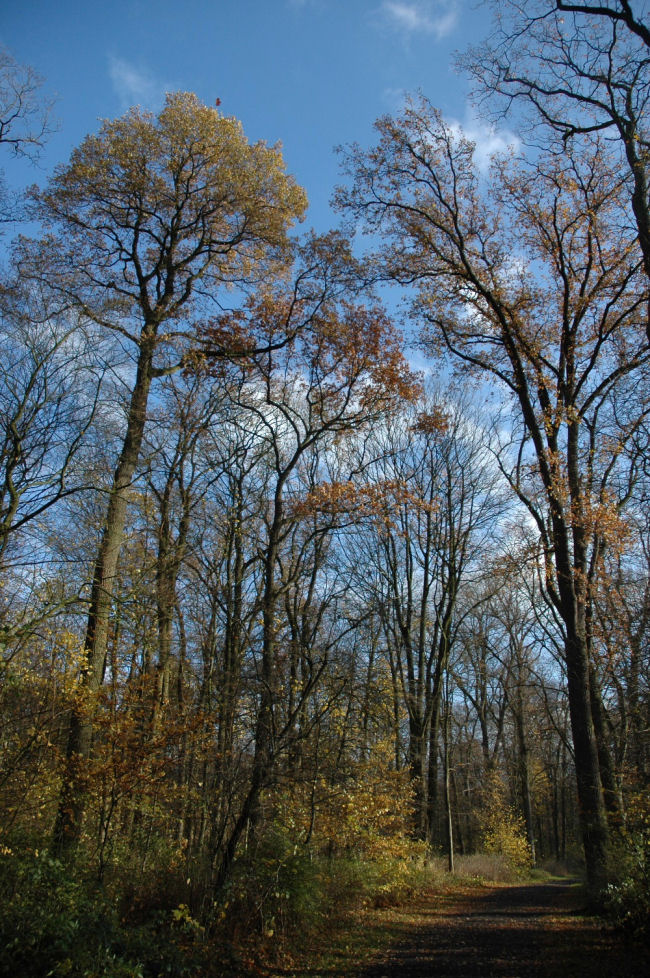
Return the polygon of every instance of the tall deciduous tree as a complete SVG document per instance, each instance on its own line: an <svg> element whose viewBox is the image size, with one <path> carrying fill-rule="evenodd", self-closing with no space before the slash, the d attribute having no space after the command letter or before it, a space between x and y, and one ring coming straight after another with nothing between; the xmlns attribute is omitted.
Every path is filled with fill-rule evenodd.
<svg viewBox="0 0 650 978"><path fill-rule="evenodd" d="M354 575L371 603L377 608L408 716L409 766L415 792L415 823L418 836L433 838L433 818L437 808L437 758L443 696L443 682L457 624L459 592L478 571L477 558L489 537L493 540L500 507L499 476L482 437L478 421L467 405L432 393L426 398L396 413L389 421L389 430L376 433L367 448L378 460L365 466L362 476L387 487L383 518L372 517L362 535Z"/></svg>
<svg viewBox="0 0 650 978"><path fill-rule="evenodd" d="M606 880L609 845L601 778L603 772L592 704L593 674L590 664L591 587L602 550L616 537L620 512L636 474L625 453L650 407L647 389L648 344L638 324L644 321L647 294L633 232L626 232L619 174L603 145L594 153L567 154L559 168L557 158L540 156L534 166L520 168L502 162L493 168L491 184L484 191L472 163L473 145L455 135L425 99L410 104L401 118L378 121L379 144L366 153L354 148L347 157L354 184L338 200L372 231L384 233L384 246L375 257L380 273L403 283L417 283L416 311L427 321L426 343L430 350L447 349L464 368L491 377L502 397L511 400L514 439L506 455L501 454L503 473L537 525L546 556L546 588L562 622L583 837L590 885L597 890Z"/></svg>
<svg viewBox="0 0 650 978"><path fill-rule="evenodd" d="M34 534L41 538L46 520L57 504L90 487L81 471L81 456L88 448L90 432L102 390L101 346L94 335L55 307L42 293L21 288L14 283L2 292L0 304L0 589L0 648L29 634L37 621L61 609L58 603L50 600L49 607L28 593L24 561L28 552L33 562L39 549L44 561L43 543L35 544Z"/></svg>
<svg viewBox="0 0 650 978"><path fill-rule="evenodd" d="M275 295L267 295L250 304L242 330L245 337L266 337L266 353L251 356L241 367L241 377L234 391L238 412L268 452L267 509L259 543L261 563L259 655L256 670L259 691L256 704L255 745L249 785L224 845L216 875L217 886L227 878L240 840L246 828L258 826L262 793L275 779L279 755L293 743L302 708L315 689L326 662L314 663L305 682L294 681L289 716L279 706L284 697L282 659L287 657L278 638L278 620L282 600L290 592L293 575L288 572L286 548L292 541L295 524L319 509L328 512L346 508L344 487L326 481L301 499L295 497L295 479L317 449L325 450L350 433L360 431L382 417L401 397L412 397L417 387L402 353L400 339L383 310L330 300L311 316L308 330L294 330L293 318L301 319L304 310L282 291L282 283ZM215 325L217 339L229 322ZM294 640L299 623L295 615L291 624Z"/></svg>
<svg viewBox="0 0 650 978"><path fill-rule="evenodd" d="M650 140L650 27L643 11L635 10L627 0L614 0L610 3L573 3L562 0L536 0L524 3L519 0L495 1L496 27L486 43L469 51L461 63L475 81L478 100L513 115L517 111L524 129L532 125L534 142L541 139L561 156L570 141L589 147L595 137L605 134L610 150L616 145L621 175L627 187L630 225L635 226L645 274L650 280L650 190L649 186ZM644 324L650 339L650 317Z"/></svg>
<svg viewBox="0 0 650 978"><path fill-rule="evenodd" d="M43 243L22 243L19 258L23 274L42 283L87 319L120 335L133 352L133 380L125 418L124 437L110 489L102 537L95 564L85 643L84 686L92 696L102 683L114 578L123 537L129 491L138 464L152 382L173 367L175 354L171 346L174 332L196 333L224 285L250 283L270 263L282 259L288 226L305 211L305 193L287 176L279 149L247 142L239 121L223 116L188 93L170 94L158 116L135 109L115 121L104 122L97 136L88 136L42 192L32 191L33 212L52 233ZM58 853L74 850L79 835L84 807L81 768L90 751L92 728L86 703L72 716L68 749L68 763L53 845Z"/></svg>

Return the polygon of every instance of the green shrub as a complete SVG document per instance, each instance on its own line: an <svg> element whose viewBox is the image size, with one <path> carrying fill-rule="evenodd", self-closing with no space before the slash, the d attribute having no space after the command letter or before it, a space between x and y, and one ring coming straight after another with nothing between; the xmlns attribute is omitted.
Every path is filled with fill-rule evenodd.
<svg viewBox="0 0 650 978"><path fill-rule="evenodd" d="M0 896L4 910L0 918L0 974L10 976L20 974L22 978L44 978L49 975L87 978L143 978L140 963L126 960L112 947L117 923L113 909L97 893L93 894L78 880L74 879L61 863L46 853L35 851L16 853L6 849L0 857Z"/></svg>
<svg viewBox="0 0 650 978"><path fill-rule="evenodd" d="M306 930L319 916L322 897L322 883L318 863L304 847L295 845L281 827L274 825L265 834L253 851L236 862L230 879L220 895L217 913L226 929L232 932L246 930L271 938L280 935L286 936L295 930Z"/></svg>
<svg viewBox="0 0 650 978"><path fill-rule="evenodd" d="M152 978L167 975L177 978L197 975L204 955L202 935L188 932L182 908L142 908L135 919L124 913L124 903L119 894L82 879L48 854L32 850L16 852L6 848L0 851L0 898L4 912L0 916L0 976L28 978Z"/></svg>
<svg viewBox="0 0 650 978"><path fill-rule="evenodd" d="M618 875L618 880L608 886L604 895L605 908L615 923L627 930L640 936L650 936L650 814L647 799L636 799L630 805L628 811L628 823L623 838L623 848L620 854L620 863L622 867Z"/></svg>

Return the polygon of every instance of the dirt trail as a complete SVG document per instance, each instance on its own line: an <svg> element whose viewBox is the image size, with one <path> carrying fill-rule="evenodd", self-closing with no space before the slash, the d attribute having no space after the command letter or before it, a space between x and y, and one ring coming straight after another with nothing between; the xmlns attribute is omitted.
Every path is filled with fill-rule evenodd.
<svg viewBox="0 0 650 978"><path fill-rule="evenodd" d="M390 910L390 927L398 936L397 943L363 973L366 978L484 978L647 978L650 974L650 949L611 932L598 920L583 916L584 906L578 889L569 881L521 886L497 886L447 895L442 900L439 894L431 893L413 905Z"/></svg>

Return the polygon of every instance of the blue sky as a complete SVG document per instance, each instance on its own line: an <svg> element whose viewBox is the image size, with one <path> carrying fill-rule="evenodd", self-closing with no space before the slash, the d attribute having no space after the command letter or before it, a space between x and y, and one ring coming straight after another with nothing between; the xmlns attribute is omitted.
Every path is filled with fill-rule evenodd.
<svg viewBox="0 0 650 978"><path fill-rule="evenodd" d="M463 125L484 150L501 147L508 134L492 133L473 117L467 105L467 81L454 71L453 54L485 36L490 24L486 9L474 0L183 0L112 0L6 0L0 6L0 40L19 62L32 65L44 78L44 93L57 96L55 112L61 128L50 140L38 171L5 158L0 161L9 183L42 182L55 163L63 161L87 133L97 130L98 119L120 115L133 103L157 110L167 90L191 90L210 105L219 97L223 113L240 117L249 138L282 143L288 168L306 189L311 203L306 224L324 231L338 222L328 207L333 188L339 178L334 146L355 140L366 146L372 142L372 122L384 112L398 112L404 93L422 90L450 119Z"/></svg>

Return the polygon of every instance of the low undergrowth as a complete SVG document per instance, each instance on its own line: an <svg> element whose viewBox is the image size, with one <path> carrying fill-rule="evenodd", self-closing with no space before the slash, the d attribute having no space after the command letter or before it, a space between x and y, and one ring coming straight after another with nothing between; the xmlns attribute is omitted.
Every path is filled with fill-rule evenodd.
<svg viewBox="0 0 650 978"><path fill-rule="evenodd" d="M270 837L254 857L240 859L227 886L211 900L193 906L191 890L177 868L155 864L137 878L117 868L99 884L81 865L73 872L47 853L32 848L14 849L5 846L0 853L0 975L9 978L159 978L163 976L209 978L271 973L274 968L290 968L306 948L346 947L348 925L370 907L389 905L405 899L432 876L421 860L371 859L341 854L332 857L289 846L286 839Z"/></svg>
<svg viewBox="0 0 650 978"><path fill-rule="evenodd" d="M626 824L623 829L621 842L617 856L615 878L604 893L605 911L617 926L630 933L650 941L650 803L645 795L638 795L629 805Z"/></svg>
<svg viewBox="0 0 650 978"><path fill-rule="evenodd" d="M26 847L0 851L0 897L4 909L0 919L0 975L25 978L159 978L163 976L202 978L255 975L301 975L335 967L349 973L391 941L391 932L373 911L407 904L424 891L440 895L508 878L507 860L499 855L459 857L457 875L450 878L438 860L427 859L415 843L410 855L382 853L372 858L352 852L317 852L293 844L284 832L267 833L261 845L238 861L226 888L209 900L198 898L174 860L164 853L137 877L125 857L100 884L79 865L75 874L45 852Z"/></svg>

